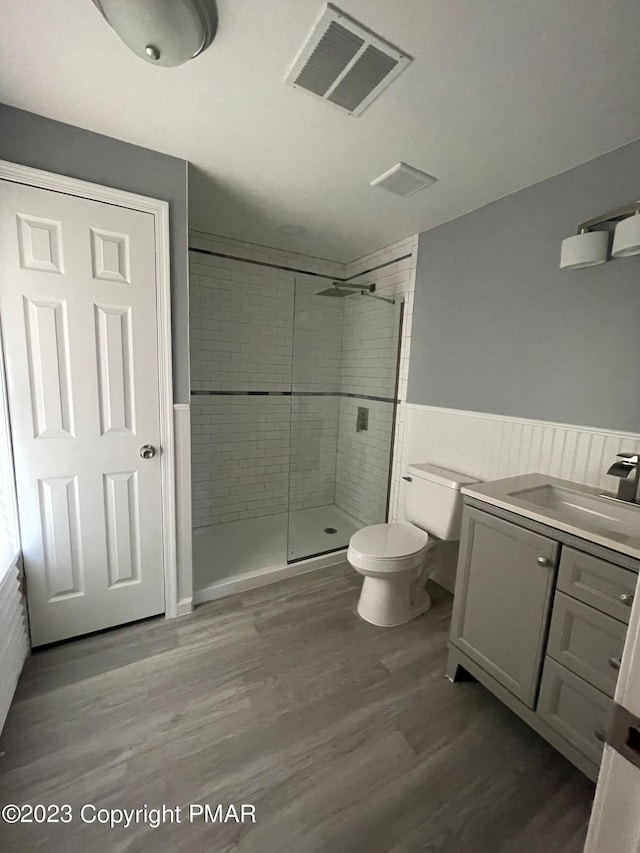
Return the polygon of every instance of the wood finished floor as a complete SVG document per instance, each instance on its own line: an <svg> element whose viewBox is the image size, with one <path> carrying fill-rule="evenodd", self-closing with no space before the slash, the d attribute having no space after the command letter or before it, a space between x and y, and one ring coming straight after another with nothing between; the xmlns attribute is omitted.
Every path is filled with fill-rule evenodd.
<svg viewBox="0 0 640 853"><path fill-rule="evenodd" d="M246 853L413 853L421 850L460 853L578 853L582 851L594 786L476 682L450 684L444 676L451 597L434 584L432 611L411 623L394 629L378 629L360 620L355 613L360 578L345 566L325 570L199 607L193 615L169 622L157 619L35 653L27 663L0 742L0 800L4 803L69 803L77 810L86 802L109 808L204 803L253 803L256 807L257 824L188 824L108 829L75 821L68 825L0 825L0 849L5 853L32 850L96 853L122 851Z"/></svg>

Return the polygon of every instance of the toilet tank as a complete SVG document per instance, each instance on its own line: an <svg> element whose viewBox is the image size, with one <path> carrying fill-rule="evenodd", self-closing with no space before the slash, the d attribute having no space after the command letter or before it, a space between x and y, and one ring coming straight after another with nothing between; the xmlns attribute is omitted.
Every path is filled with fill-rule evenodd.
<svg viewBox="0 0 640 853"><path fill-rule="evenodd" d="M460 473L429 464L420 463L407 466L407 476L411 478L404 491L404 508L406 520L439 539L447 541L459 540L462 514L462 497L460 491L461 487L479 481Z"/></svg>

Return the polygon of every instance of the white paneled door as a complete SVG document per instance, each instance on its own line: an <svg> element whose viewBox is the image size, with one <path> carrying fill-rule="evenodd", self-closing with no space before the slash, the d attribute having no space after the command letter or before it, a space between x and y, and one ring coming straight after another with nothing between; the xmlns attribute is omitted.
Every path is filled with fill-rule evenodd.
<svg viewBox="0 0 640 853"><path fill-rule="evenodd" d="M31 636L34 647L164 612L163 544L154 217L149 213L2 180L0 184L0 305Z"/></svg>

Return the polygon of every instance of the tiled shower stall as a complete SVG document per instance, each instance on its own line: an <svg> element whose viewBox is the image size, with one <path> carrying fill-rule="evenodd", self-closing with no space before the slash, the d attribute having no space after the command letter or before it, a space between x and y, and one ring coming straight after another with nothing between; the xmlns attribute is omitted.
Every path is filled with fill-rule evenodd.
<svg viewBox="0 0 640 853"><path fill-rule="evenodd" d="M323 297L318 294L346 276L347 266L193 232L190 236L190 305L193 516L194 524L194 585L200 591L240 575L259 573L347 546L350 536L361 526L385 521L387 515L393 430L396 416L399 338L403 301L410 293L395 281L377 289L377 294L396 296L395 304L354 294L344 298ZM381 282L390 274L389 257L378 273L360 275L363 282ZM367 431L357 431L358 408L366 408ZM407 273L394 268L395 277L407 282Z"/></svg>

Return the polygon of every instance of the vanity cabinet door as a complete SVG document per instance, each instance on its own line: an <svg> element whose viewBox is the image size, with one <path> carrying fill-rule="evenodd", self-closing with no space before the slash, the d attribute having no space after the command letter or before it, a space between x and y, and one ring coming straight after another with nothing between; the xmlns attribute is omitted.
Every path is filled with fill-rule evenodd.
<svg viewBox="0 0 640 853"><path fill-rule="evenodd" d="M452 621L451 642L530 708L534 707L540 675L545 635L560 546L553 540L475 509L467 507L464 515Z"/></svg>

